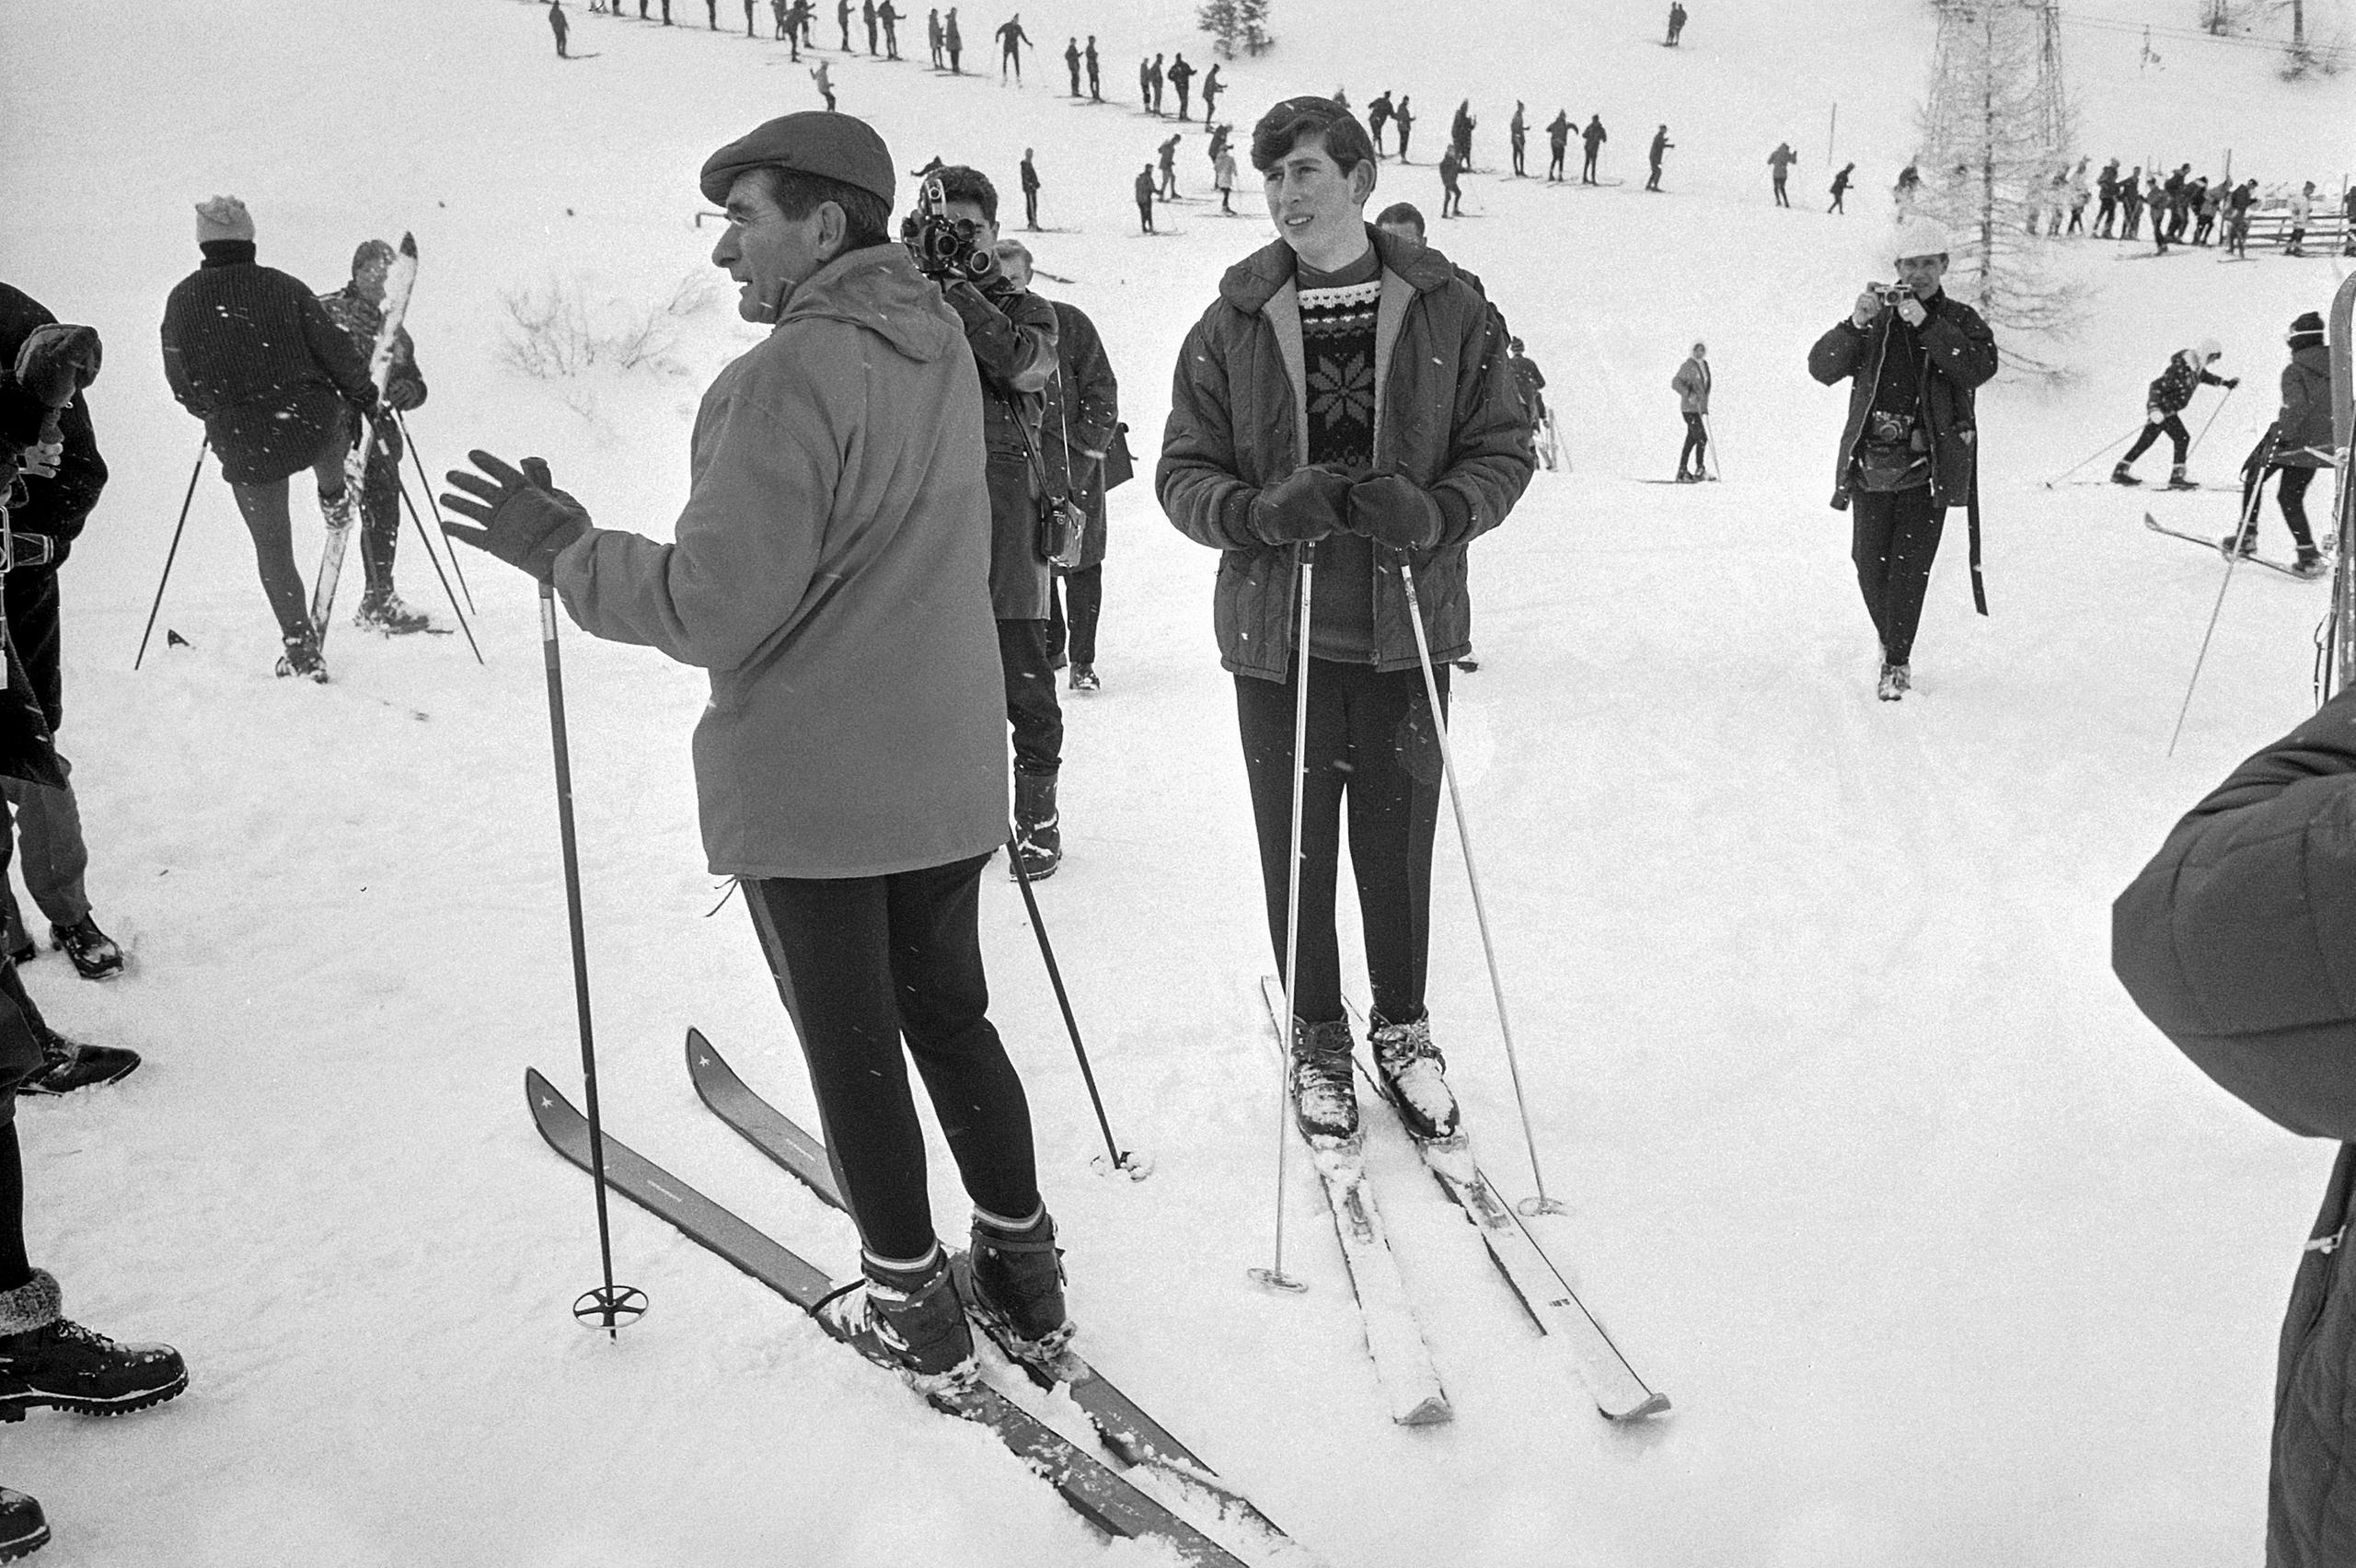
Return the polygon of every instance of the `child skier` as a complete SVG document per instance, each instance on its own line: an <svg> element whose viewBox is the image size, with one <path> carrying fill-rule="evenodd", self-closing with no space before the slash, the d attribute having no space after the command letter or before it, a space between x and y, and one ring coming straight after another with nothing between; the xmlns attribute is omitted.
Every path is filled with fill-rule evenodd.
<svg viewBox="0 0 2356 1568"><path fill-rule="evenodd" d="M2129 486L2142 483L2131 471L2134 462L2165 432L2173 447L2172 467L2167 488L2178 490L2199 488L2184 472L2191 439L2179 417L2200 384L2221 385L2229 388L2238 386L2238 378L2219 376L2209 368L2223 353L2215 339L2204 339L2197 347L2181 350L2172 359L2166 370L2149 386L2146 426L2110 476L2113 483Z"/></svg>
<svg viewBox="0 0 2356 1568"><path fill-rule="evenodd" d="M2281 406L2276 419L2245 464L2241 528L2219 542L2224 551L2250 557L2256 550L2255 490L2269 471L2279 473L2278 505L2297 549L2292 569L2302 577L2320 577L2326 570L2312 537L2304 508L2304 497L2317 470L2332 462L2330 375L2323 318L2317 312L2306 312L2293 320L2285 338L2292 355L2281 375Z"/></svg>

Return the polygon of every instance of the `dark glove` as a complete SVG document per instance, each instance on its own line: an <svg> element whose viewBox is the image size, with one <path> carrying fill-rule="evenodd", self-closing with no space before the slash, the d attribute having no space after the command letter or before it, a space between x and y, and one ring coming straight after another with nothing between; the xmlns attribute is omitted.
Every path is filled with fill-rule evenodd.
<svg viewBox="0 0 2356 1568"><path fill-rule="evenodd" d="M443 494L441 501L449 511L487 525L478 529L444 523L445 534L525 571L542 582L552 582L555 560L563 549L593 526L585 509L569 494L553 489L549 468L541 457L525 457L520 471L488 453L474 449L468 458L486 478L462 470L448 471L446 480L466 495Z"/></svg>
<svg viewBox="0 0 2356 1568"><path fill-rule="evenodd" d="M362 420L372 420L377 416L380 409L380 400L374 386L371 385L364 387L359 395L346 395L345 402Z"/></svg>
<svg viewBox="0 0 2356 1568"><path fill-rule="evenodd" d="M98 333L92 327L53 324L36 326L22 343L14 369L17 381L49 409L63 408L93 381L100 369L101 347Z"/></svg>
<svg viewBox="0 0 2356 1568"><path fill-rule="evenodd" d="M1397 474L1387 474L1362 479L1350 488L1348 502L1349 530L1396 550L1427 550L1438 543L1445 518L1435 499L1426 491Z"/></svg>
<svg viewBox="0 0 2356 1568"><path fill-rule="evenodd" d="M1302 466L1275 485L1260 491L1252 503L1248 524L1253 533L1266 544L1282 547L1315 541L1347 527L1345 512L1351 486L1348 477L1321 466Z"/></svg>
<svg viewBox="0 0 2356 1568"><path fill-rule="evenodd" d="M390 384L383 400L387 407L398 412L410 411L420 406L424 399L424 389L416 382L409 380L396 380Z"/></svg>
<svg viewBox="0 0 2356 1568"><path fill-rule="evenodd" d="M2222 384L2229 389L2237 388L2241 380L2237 377L2226 377L2222 379Z"/></svg>

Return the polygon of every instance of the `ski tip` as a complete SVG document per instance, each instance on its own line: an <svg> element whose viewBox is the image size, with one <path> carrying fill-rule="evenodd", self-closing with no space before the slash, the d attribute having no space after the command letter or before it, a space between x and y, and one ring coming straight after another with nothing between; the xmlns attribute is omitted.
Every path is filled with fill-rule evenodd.
<svg viewBox="0 0 2356 1568"><path fill-rule="evenodd" d="M401 254L412 259L418 256L418 248L413 233L405 230L398 248Z"/></svg>
<svg viewBox="0 0 2356 1568"><path fill-rule="evenodd" d="M713 1050L709 1040L697 1026L691 1025L687 1028L685 1038L686 1048L691 1058L699 1052L710 1052L716 1056L717 1053Z"/></svg>
<svg viewBox="0 0 2356 1568"><path fill-rule="evenodd" d="M1395 1424L1411 1426L1425 1426L1452 1423L1453 1411L1444 1395L1435 1394L1424 1399L1411 1408L1394 1416Z"/></svg>

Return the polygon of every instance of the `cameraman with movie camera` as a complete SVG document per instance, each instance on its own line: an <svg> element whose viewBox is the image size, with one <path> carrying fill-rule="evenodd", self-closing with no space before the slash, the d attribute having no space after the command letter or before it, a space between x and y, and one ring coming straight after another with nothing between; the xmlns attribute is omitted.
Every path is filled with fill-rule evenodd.
<svg viewBox="0 0 2356 1568"><path fill-rule="evenodd" d="M1023 291L1005 276L996 253L998 195L988 177L967 166L949 166L930 176L902 230L919 269L941 284L943 296L962 320L981 382L985 414L986 469L991 509L990 592L1003 668L1007 714L1013 734L1016 840L1023 874L1034 880L1053 874L1061 855L1057 792L1064 731L1051 652L1051 558L1069 507L1046 478L1038 453L1044 389L1057 370L1057 318L1050 303Z"/></svg>

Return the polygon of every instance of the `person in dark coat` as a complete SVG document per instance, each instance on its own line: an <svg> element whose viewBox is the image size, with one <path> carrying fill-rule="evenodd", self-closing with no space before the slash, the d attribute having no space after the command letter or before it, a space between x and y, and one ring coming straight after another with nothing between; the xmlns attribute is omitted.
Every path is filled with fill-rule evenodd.
<svg viewBox="0 0 2356 1568"><path fill-rule="evenodd" d="M1785 190L1789 167L1798 161L1798 156L1789 146L1788 143L1780 143L1778 146L1769 156L1767 162L1771 167L1773 197L1776 205L1786 208L1791 206Z"/></svg>
<svg viewBox="0 0 2356 1568"><path fill-rule="evenodd" d="M2245 463L2241 516L2246 525L2220 542L2223 548L2247 555L2255 552L2257 520L2252 503L2255 490L2266 473L2279 473L2278 506L2295 544L2294 570L2304 576L2321 576L2326 570L2311 536L2303 500L2318 469L2333 464L2330 368L2323 319L2317 312L2305 312L2293 320L2285 340L2292 354L2281 375L2281 409Z"/></svg>
<svg viewBox="0 0 2356 1568"><path fill-rule="evenodd" d="M1852 182L1852 176L1855 167L1853 160L1837 172L1830 188L1831 202L1827 213L1845 213L1844 201L1845 192Z"/></svg>
<svg viewBox="0 0 2356 1568"><path fill-rule="evenodd" d="M1851 380L1849 409L1838 452L1833 508L1853 510L1853 563L1880 647L1879 698L1898 701L1911 687L1911 651L1947 507L1971 503L1978 476L1975 393L1998 369L1998 352L1991 330L1976 311L1943 294L1948 240L1944 229L1927 218L1909 217L1896 226L1888 248L1901 283L1892 301L1880 283L1868 284L1847 317L1819 339L1809 352L1808 371L1823 386Z"/></svg>
<svg viewBox="0 0 2356 1568"><path fill-rule="evenodd" d="M2346 1396L2356 1377L2356 1246L2349 1245L2356 1207L2356 953L2346 936L2356 915L2356 842L2346 827L2356 809L2356 688L2349 689L2240 767L2177 824L2151 862L2112 905L2112 969L2137 1007L2195 1066L2250 1108L2298 1136L2332 1139L2340 1145L2312 1234L2297 1265L2278 1341L2264 1559L2268 1568L2343 1568L2356 1561L2356 1516L2346 1505L2356 1473L2356 1408ZM2188 1342L2186 1355L2205 1355L2214 1347Z"/></svg>
<svg viewBox="0 0 2356 1568"><path fill-rule="evenodd" d="M1472 167L1472 136L1478 121L1470 112L1469 98L1461 102L1451 120L1451 143L1457 153L1460 168L1469 169Z"/></svg>
<svg viewBox="0 0 2356 1568"><path fill-rule="evenodd" d="M1365 223L1378 167L1367 132L1333 99L1299 97L1275 105L1255 127L1251 149L1282 237L1232 267L1180 352L1156 486L1164 512L1185 536L1221 552L1211 616L1223 665L1233 674L1271 940L1280 965L1288 951L1290 810L1298 778L1305 793L1290 1070L1297 1122L1311 1137L1346 1137L1357 1124L1334 911L1345 807L1372 990L1375 1059L1421 1133L1447 1135L1457 1120L1425 1006L1430 862L1440 797L1436 732L1405 579L1412 571L1442 704L1450 662L1470 651L1467 547L1512 511L1534 467L1530 435L1487 304L1440 254ZM1311 756L1294 756L1296 682L1306 682ZM1309 625L1297 622L1303 581L1313 582Z"/></svg>
<svg viewBox="0 0 2356 1568"><path fill-rule="evenodd" d="M1220 65L1215 61L1203 76L1202 98L1205 108L1204 122L1208 125L1215 117L1217 98L1225 86L1219 76Z"/></svg>
<svg viewBox="0 0 2356 1568"><path fill-rule="evenodd" d="M1025 228L1032 231L1037 231L1038 196L1041 185L1034 162L1034 149L1026 148L1020 166L1019 183L1024 200L1026 215Z"/></svg>
<svg viewBox="0 0 2356 1568"><path fill-rule="evenodd" d="M1702 482L1707 479L1707 420L1713 376L1706 357L1706 345L1696 341L1687 361L1681 364L1669 384L1680 398L1680 413L1686 426L1686 437L1679 457L1676 478L1679 482Z"/></svg>
<svg viewBox="0 0 2356 1568"><path fill-rule="evenodd" d="M946 53L951 74L962 75L962 34L955 6L950 6L946 12L943 23L943 48Z"/></svg>
<svg viewBox="0 0 2356 1568"><path fill-rule="evenodd" d="M1508 130L1514 178L1526 178L1525 159L1527 127L1525 106L1522 100L1517 100L1514 113L1509 122Z"/></svg>
<svg viewBox="0 0 2356 1568"><path fill-rule="evenodd" d="M986 467L991 511L991 597L998 628L1009 721L1013 736L1017 850L1034 880L1054 873L1062 854L1057 794L1065 733L1048 645L1051 586L1048 564L1039 549L1040 505L1047 493L1037 455L1043 390L1057 369L1057 317L1051 306L995 272L980 281L944 281L943 294L962 319L984 391ZM977 246L994 255L998 238L998 193L986 175L966 166L949 166L938 172L948 218L973 225Z"/></svg>
<svg viewBox="0 0 2356 1568"><path fill-rule="evenodd" d="M1550 162L1547 179L1549 182L1562 182L1565 178L1565 168L1567 144L1573 127L1566 111L1559 109L1558 113L1546 128L1550 143Z"/></svg>
<svg viewBox="0 0 2356 1568"><path fill-rule="evenodd" d="M2118 216L2117 209L2120 192L2119 185L2119 160L2114 157L2108 161L2096 177L2097 215L2093 233L2097 237L2112 237Z"/></svg>
<svg viewBox="0 0 2356 1568"><path fill-rule="evenodd" d="M17 477L19 500L8 511L19 559L4 579L6 638L48 732L56 773L50 781L0 776L0 951L16 963L29 961L37 952L6 875L20 842L25 889L50 921L52 944L63 950L83 978L101 981L122 972L122 950L96 923L85 880L89 857L67 759L55 750L54 738L62 724L62 633L58 574L98 500L110 473L96 442L87 396L78 386L57 413L58 442L53 459ZM55 326L55 317L30 296L0 282L0 369L14 366L37 329ZM47 559L30 559L42 551L26 547L30 540L46 541Z"/></svg>
<svg viewBox="0 0 2356 1568"><path fill-rule="evenodd" d="M1659 127L1651 143L1648 155L1649 175L1645 190L1658 192L1664 155L1675 144L1669 140L1665 123Z"/></svg>
<svg viewBox="0 0 2356 1568"><path fill-rule="evenodd" d="M1584 148L1584 156L1581 184L1598 184L1597 165L1600 149L1608 140L1608 133L1600 122L1600 113L1591 116L1590 121L1581 133Z"/></svg>
<svg viewBox="0 0 2356 1568"><path fill-rule="evenodd" d="M1461 195L1460 182L1462 167L1457 146L1452 144L1445 149L1438 168L1443 190L1442 218L1446 219L1458 215L1461 211Z"/></svg>
<svg viewBox="0 0 2356 1568"><path fill-rule="evenodd" d="M1088 95L1091 101L1101 102L1100 58L1094 35L1089 35L1086 47L1083 52L1083 59L1086 69L1088 84Z"/></svg>
<svg viewBox="0 0 2356 1568"><path fill-rule="evenodd" d="M1164 84L1166 76L1162 55L1158 53L1153 57L1149 69L1148 77L1150 92L1152 112L1158 115L1163 112Z"/></svg>
<svg viewBox="0 0 2356 1568"><path fill-rule="evenodd" d="M1367 113L1367 121L1372 144L1376 147L1378 160L1382 156L1382 144L1383 132L1394 111L1391 93L1386 90L1370 101Z"/></svg>
<svg viewBox="0 0 2356 1568"><path fill-rule="evenodd" d="M549 0L547 16L553 34L557 56L560 59L568 59L567 47L569 33L569 25L559 0Z"/></svg>
<svg viewBox="0 0 2356 1568"><path fill-rule="evenodd" d="M896 40L896 24L901 15L890 0L884 0L876 11L884 30L885 59L892 61L899 60Z"/></svg>
<svg viewBox="0 0 2356 1568"><path fill-rule="evenodd" d="M1194 67L1186 62L1182 52L1176 54L1165 74L1167 79L1175 89L1179 105L1179 120L1185 121L1190 120L1190 86L1195 73Z"/></svg>
<svg viewBox="0 0 2356 1568"><path fill-rule="evenodd" d="M304 468L314 471L322 511L330 526L350 526L353 500L345 490L344 455L355 435L355 417L375 415L377 398L364 361L306 285L285 273L257 264L253 221L236 197L216 197L197 207L202 267L171 290L161 331L165 375L177 401L204 421L206 436L253 537L260 573L284 642L279 673L327 679L302 578L294 558L286 480Z"/></svg>
<svg viewBox="0 0 2356 1568"><path fill-rule="evenodd" d="M1070 690L1093 693L1103 686L1097 672L1097 632L1103 600L1103 563L1106 551L1106 503L1108 489L1129 477L1125 450L1117 476L1107 466L1120 433L1117 382L1093 321L1076 306L1058 300L1049 302L1057 318L1057 370L1044 388L1039 446L1050 491L1069 498L1084 517L1077 564L1054 567L1049 637L1050 653L1068 662ZM997 252L1010 282L1030 290L1034 258L1019 239L999 240Z"/></svg>
<svg viewBox="0 0 2356 1568"><path fill-rule="evenodd" d="M1158 158L1161 179L1158 194L1164 200L1175 199L1178 195L1175 169L1175 158L1181 137L1179 133L1174 133L1158 146Z"/></svg>
<svg viewBox="0 0 2356 1568"><path fill-rule="evenodd" d="M2111 482L2130 486L2142 483L2131 471L2135 461L2165 433L2172 444L2171 488L2191 488L2186 470L2191 437L2179 417L2200 385L2238 387L2238 377L2221 377L2209 367L2222 355L2222 349L2212 338L2174 354L2166 369L2148 386L2145 427L2113 469Z"/></svg>
<svg viewBox="0 0 2356 1568"><path fill-rule="evenodd" d="M928 12L928 41L930 57L930 68L936 71L947 69L944 52L944 35L941 12L936 6Z"/></svg>
<svg viewBox="0 0 2356 1568"><path fill-rule="evenodd" d="M368 455L359 504L364 590L354 624L391 637L431 630L431 617L406 605L394 587L394 563L398 541L401 429L394 418L372 420ZM382 320L382 302L387 273L396 255L392 245L372 238L355 249L351 280L341 290L321 296L320 304L364 359L372 354ZM417 366L413 340L405 326L396 329L384 406L398 414L414 410L425 402L428 388Z"/></svg>
<svg viewBox="0 0 2356 1568"><path fill-rule="evenodd" d="M1080 78L1081 56L1078 43L1078 35L1070 35L1068 39L1068 46L1064 55L1068 69L1070 96L1078 99L1083 96Z"/></svg>
<svg viewBox="0 0 2356 1568"><path fill-rule="evenodd" d="M1018 13L996 29L996 38L1000 47L1001 84L1011 67L1018 86L1022 79L1021 49L1031 42L1022 29Z"/></svg>
<svg viewBox="0 0 2356 1568"><path fill-rule="evenodd" d="M868 51L872 57L880 53L880 27L875 0L862 0L860 14L867 38Z"/></svg>
<svg viewBox="0 0 2356 1568"><path fill-rule="evenodd" d="M2131 241L2138 238L2144 201L2141 170L2138 165L2122 180L2119 189L2123 225L2119 237Z"/></svg>
<svg viewBox="0 0 2356 1568"><path fill-rule="evenodd" d="M1159 189L1152 164L1148 162L1133 183L1133 191L1140 215L1141 232L1148 235L1155 233L1153 209Z"/></svg>
<svg viewBox="0 0 2356 1568"><path fill-rule="evenodd" d="M1392 117L1398 142L1398 156L1403 163L1409 161L1409 142L1415 117L1413 113L1409 96L1402 94L1393 108Z"/></svg>

